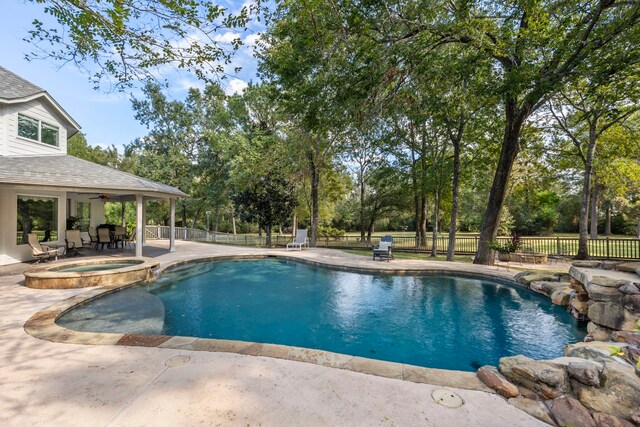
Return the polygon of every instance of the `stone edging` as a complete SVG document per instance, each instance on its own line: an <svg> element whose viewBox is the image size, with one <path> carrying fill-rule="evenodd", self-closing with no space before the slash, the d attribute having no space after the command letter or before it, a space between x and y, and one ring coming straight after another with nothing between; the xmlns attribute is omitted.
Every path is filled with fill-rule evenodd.
<svg viewBox="0 0 640 427"><path fill-rule="evenodd" d="M123 285L112 285L94 289L58 302L38 312L28 319L24 326L25 332L37 338L58 343L93 345L118 345L152 347L194 351L227 352L246 355L261 356L308 363L412 382L494 393L496 392L479 380L474 372L430 368L347 355L320 350L281 345L228 340L176 336L85 332L68 329L58 325L56 320L75 307L111 293L134 286L140 282ZM504 285L526 288L513 280L511 274L496 274L492 270L486 273L470 272L455 268L405 269L388 267L381 269L368 268L355 265L341 265L294 256L277 254L248 254L242 255L209 256L176 261L161 267L161 271L168 271L183 265L203 262L245 259L261 259L270 258L287 260L344 271L393 275L445 275L454 273L459 276L477 279L488 277Z"/></svg>

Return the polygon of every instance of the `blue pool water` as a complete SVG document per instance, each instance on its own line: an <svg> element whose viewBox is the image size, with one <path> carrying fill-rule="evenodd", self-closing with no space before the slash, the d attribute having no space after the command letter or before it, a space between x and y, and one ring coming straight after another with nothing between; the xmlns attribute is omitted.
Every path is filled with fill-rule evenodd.
<svg viewBox="0 0 640 427"><path fill-rule="evenodd" d="M581 341L587 331L563 309L551 304L548 299L532 292L486 280L444 276L379 276L339 271L279 260L248 260L199 264L164 275L160 281L132 291L146 290L160 299L164 305L163 334L238 340L289 345L429 367L472 371L485 364L497 365L499 357L518 354L541 359L561 356L564 344ZM91 303L82 308L91 313Z"/></svg>

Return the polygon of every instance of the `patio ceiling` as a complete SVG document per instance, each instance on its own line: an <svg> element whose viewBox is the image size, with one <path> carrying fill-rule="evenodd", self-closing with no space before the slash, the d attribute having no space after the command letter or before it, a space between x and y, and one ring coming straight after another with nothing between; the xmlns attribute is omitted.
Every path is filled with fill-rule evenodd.
<svg viewBox="0 0 640 427"><path fill-rule="evenodd" d="M0 185L25 186L36 186L41 189L59 190L91 195L98 198L101 194L109 196L103 201L134 201L136 194L144 195L146 199L156 199L186 197L185 193L174 187L163 184L67 155L50 155L48 156L0 157Z"/></svg>

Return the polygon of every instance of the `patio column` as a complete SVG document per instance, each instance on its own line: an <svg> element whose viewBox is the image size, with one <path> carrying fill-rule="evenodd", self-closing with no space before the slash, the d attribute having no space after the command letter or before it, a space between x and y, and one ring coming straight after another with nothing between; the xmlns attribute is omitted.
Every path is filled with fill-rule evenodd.
<svg viewBox="0 0 640 427"><path fill-rule="evenodd" d="M143 209L144 205L143 196L139 194L136 194L136 236L135 253L136 257L142 257L142 249L144 230L144 220Z"/></svg>
<svg viewBox="0 0 640 427"><path fill-rule="evenodd" d="M175 199L171 197L170 202L170 237L169 235L170 244L169 251L174 253L176 249L175 244Z"/></svg>
<svg viewBox="0 0 640 427"><path fill-rule="evenodd" d="M143 246L147 246L146 229L146 204L144 200L144 196L142 196L142 222L143 226L142 229L143 233L142 234L142 242Z"/></svg>

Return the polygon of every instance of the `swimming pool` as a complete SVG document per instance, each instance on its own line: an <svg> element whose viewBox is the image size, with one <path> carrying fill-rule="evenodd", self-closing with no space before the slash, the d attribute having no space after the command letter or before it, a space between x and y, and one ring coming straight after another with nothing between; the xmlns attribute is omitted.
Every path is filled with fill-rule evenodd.
<svg viewBox="0 0 640 427"><path fill-rule="evenodd" d="M363 274L316 267L292 261L272 260L243 260L202 263L165 273L157 282L111 294L82 306L80 316L74 309L57 320L58 324L75 329L102 332L100 317L127 319L135 313L131 308L121 309L117 299L131 301L143 291L158 298L164 307L157 316L163 316L163 322L145 322L159 326L148 333L248 341L296 346L427 367L473 371L485 364L497 365L499 357L520 354L543 360L560 356L564 345L582 340L586 330L562 308L551 304L548 299L527 290L489 280L449 276L399 276ZM92 308L92 304L100 304L99 310Z"/></svg>

